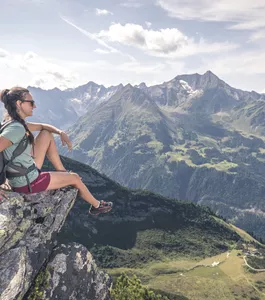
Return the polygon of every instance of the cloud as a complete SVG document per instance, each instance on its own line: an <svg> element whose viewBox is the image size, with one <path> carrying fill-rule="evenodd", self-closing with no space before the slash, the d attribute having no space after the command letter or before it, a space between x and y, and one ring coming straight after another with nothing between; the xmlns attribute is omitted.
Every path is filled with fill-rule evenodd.
<svg viewBox="0 0 265 300"><path fill-rule="evenodd" d="M99 54L109 54L110 52L110 51L98 48L93 51Z"/></svg>
<svg viewBox="0 0 265 300"><path fill-rule="evenodd" d="M128 72L132 72L138 74L152 73L152 74L156 73L160 73L166 69L164 63L150 64L143 64L139 62L128 62L126 63L125 63L117 65L116 70L118 70Z"/></svg>
<svg viewBox="0 0 265 300"><path fill-rule="evenodd" d="M221 51L227 51L232 50L238 47L238 45L229 42L219 43L210 43L202 39L198 42L196 42L191 38L189 38L176 28L169 28L157 30L158 31L144 29L141 25L133 24L127 24L123 25L119 24L112 24L109 29L100 31L97 36L100 38L104 38L110 42L117 42L124 45L131 46L144 50L148 54L153 56L173 58L194 55L200 53L209 53Z"/></svg>
<svg viewBox="0 0 265 300"><path fill-rule="evenodd" d="M145 23L148 28L150 28L152 25L152 23L147 21Z"/></svg>
<svg viewBox="0 0 265 300"><path fill-rule="evenodd" d="M29 84L30 86L39 87L43 89L47 89L58 88L62 90L68 88L73 87L73 82L68 82L60 80L55 80L53 76L47 75L35 75L29 82Z"/></svg>
<svg viewBox="0 0 265 300"><path fill-rule="evenodd" d="M250 36L249 41L249 42L253 42L258 41L264 39L265 39L265 29L261 29L263 30L259 30L255 32Z"/></svg>
<svg viewBox="0 0 265 300"><path fill-rule="evenodd" d="M209 21L230 22L237 23L229 27L232 29L257 29L265 26L265 4L264 0L245 0L238 2L239 1L221 0L217 1L199 0L195 1L187 0L157 0L157 5L159 6L168 12L169 16L185 20L198 20Z"/></svg>
<svg viewBox="0 0 265 300"><path fill-rule="evenodd" d="M90 39L95 41L102 46L108 49L109 51L109 53L115 53L119 54L128 58L132 61L135 61L135 59L133 56L126 54L115 48L111 46L110 46L99 37L98 35L94 34L91 33L80 27L76 25L65 17L61 16L61 19L67 23L68 24L75 28Z"/></svg>
<svg viewBox="0 0 265 300"><path fill-rule="evenodd" d="M8 56L9 54L7 51L1 48L0 49L0 58L4 58Z"/></svg>
<svg viewBox="0 0 265 300"><path fill-rule="evenodd" d="M34 77L30 83L30 86L34 86L39 87L43 86L46 82L47 84L47 82L48 81L43 78L38 77Z"/></svg>
<svg viewBox="0 0 265 300"><path fill-rule="evenodd" d="M143 6L144 4L136 0L128 0L125 2L120 3L120 7L121 6L129 8L139 8Z"/></svg>
<svg viewBox="0 0 265 300"><path fill-rule="evenodd" d="M135 62L125 62L123 63L111 60L102 60L94 60L89 62L77 61L67 62L67 66L72 69L79 70L77 71L85 84L89 78L93 78L93 81L104 85L105 86L117 85L121 83L125 84L129 83L134 84L138 84L144 81L147 85L160 83L166 80L170 80L176 76L176 74L188 73L188 70L185 66L185 60L166 60L164 59L160 61L155 60L149 61L145 59ZM80 82L78 82L79 86Z"/></svg>
<svg viewBox="0 0 265 300"><path fill-rule="evenodd" d="M33 4L39 5L40 4L44 4L48 2L50 0L19 0L20 3Z"/></svg>
<svg viewBox="0 0 265 300"><path fill-rule="evenodd" d="M261 50L257 50L253 51L246 51L232 55L223 55L222 57L218 57L213 60L210 58L205 57L202 61L201 67L195 72L202 72L207 69L211 69L214 73L222 75L223 74L237 74L237 76L250 75L265 75L265 51Z"/></svg>
<svg viewBox="0 0 265 300"><path fill-rule="evenodd" d="M112 15L113 15L113 13L105 9L99 9L97 7L95 11L97 16Z"/></svg>
<svg viewBox="0 0 265 300"><path fill-rule="evenodd" d="M76 78L76 74L74 74L65 68L49 61L32 51L29 51L24 54L17 54L11 53L5 57L5 65L9 68L26 72L33 75L36 80L35 84L39 83L38 86L42 86L45 82L45 85L49 81L52 87L55 83L59 87L66 86L72 82Z"/></svg>
<svg viewBox="0 0 265 300"><path fill-rule="evenodd" d="M70 21L66 18L62 16L61 15L61 19L67 23L68 24L75 28L83 34L92 40L96 41L98 43L102 46L106 48L112 53L116 53L119 51L113 47L110 46L100 39L96 37L96 36L80 27L76 25L72 22Z"/></svg>

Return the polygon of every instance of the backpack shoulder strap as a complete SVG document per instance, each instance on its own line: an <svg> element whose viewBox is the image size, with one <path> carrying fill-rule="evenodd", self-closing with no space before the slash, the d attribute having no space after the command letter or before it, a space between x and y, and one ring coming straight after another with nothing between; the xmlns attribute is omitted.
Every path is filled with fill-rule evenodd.
<svg viewBox="0 0 265 300"><path fill-rule="evenodd" d="M3 123L3 125L1 122L0 131L0 135L4 129L9 125L10 125L10 124L15 122L15 120L10 120L8 121Z"/></svg>
<svg viewBox="0 0 265 300"><path fill-rule="evenodd" d="M21 141L19 143L15 150L13 152L11 157L9 161L12 162L15 158L23 153L26 149L28 145L29 141L29 140L26 134L25 134Z"/></svg>
<svg viewBox="0 0 265 300"><path fill-rule="evenodd" d="M18 145L13 152L11 158L9 159L7 164L9 164L10 165L15 158L23 153L27 147L29 142L28 136L25 134L21 140ZM0 133L9 125L12 123L17 122L19 121L14 120L10 120L6 122L0 127Z"/></svg>

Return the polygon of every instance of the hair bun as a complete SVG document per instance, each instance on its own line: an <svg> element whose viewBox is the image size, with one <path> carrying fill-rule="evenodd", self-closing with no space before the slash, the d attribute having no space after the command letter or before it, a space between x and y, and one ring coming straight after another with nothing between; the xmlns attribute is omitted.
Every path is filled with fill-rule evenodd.
<svg viewBox="0 0 265 300"><path fill-rule="evenodd" d="M10 90L9 89L5 89L1 91L1 93L0 98L2 102L6 105L7 101L7 95Z"/></svg>

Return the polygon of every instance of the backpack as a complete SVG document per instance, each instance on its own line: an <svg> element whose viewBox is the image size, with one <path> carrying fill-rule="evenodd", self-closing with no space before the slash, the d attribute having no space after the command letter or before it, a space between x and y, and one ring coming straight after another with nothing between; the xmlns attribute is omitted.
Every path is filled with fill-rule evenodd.
<svg viewBox="0 0 265 300"><path fill-rule="evenodd" d="M32 190L31 189L29 181L27 174L36 168L35 164L31 166L28 168L26 168L22 166L18 166L13 164L13 160L24 152L28 145L29 141L27 136L25 133L25 135L19 143L17 147L15 149L13 153L11 158L8 160L4 157L4 153L0 151L0 185L4 184L7 178L17 177L22 176L26 176L27 181L29 188L30 192ZM0 124L0 134L2 133L5 128L9 125L14 122L17 122L14 120L10 120L12 121L5 122L4 124ZM19 172L20 173L15 173L7 172L7 167L10 167L15 170Z"/></svg>

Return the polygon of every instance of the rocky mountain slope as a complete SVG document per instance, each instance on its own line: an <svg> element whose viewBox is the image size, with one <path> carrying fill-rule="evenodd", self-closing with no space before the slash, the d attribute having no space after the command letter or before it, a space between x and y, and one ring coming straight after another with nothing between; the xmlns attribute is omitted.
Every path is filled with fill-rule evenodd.
<svg viewBox="0 0 265 300"><path fill-rule="evenodd" d="M34 115L31 119L33 121L45 123L50 123L61 128L66 128L75 123L75 121L87 111L92 109L99 104L106 101L123 86L119 86L106 88L93 82L88 82L87 84L74 89L70 89L63 91L56 88L51 90L45 91L39 88L29 87L29 89L37 105Z"/></svg>
<svg viewBox="0 0 265 300"><path fill-rule="evenodd" d="M43 90L39 88L29 86L28 88L32 95L37 107L34 111L34 115L28 119L28 121L52 124L60 128L64 128L65 129L74 124L76 120L86 112L92 109L99 104L106 101L120 89L121 89L123 85L113 86L106 88L91 81L86 84L73 89L61 90L57 88L49 90ZM0 105L0 116L4 114L4 109L3 105Z"/></svg>

